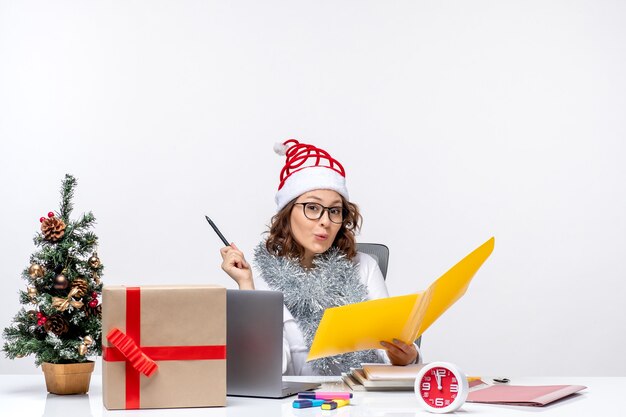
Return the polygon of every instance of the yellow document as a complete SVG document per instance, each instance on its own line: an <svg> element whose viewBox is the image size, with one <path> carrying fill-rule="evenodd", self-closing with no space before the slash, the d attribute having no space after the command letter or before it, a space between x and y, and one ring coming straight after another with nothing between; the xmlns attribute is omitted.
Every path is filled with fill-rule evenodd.
<svg viewBox="0 0 626 417"><path fill-rule="evenodd" d="M409 344L416 339L453 304L464 295L473 276L493 251L495 239L493 237L464 258L429 286L426 291L407 295L367 301L339 307L328 308L324 313L311 346L307 361L348 352L381 348L380 341L391 341L394 337Z"/></svg>

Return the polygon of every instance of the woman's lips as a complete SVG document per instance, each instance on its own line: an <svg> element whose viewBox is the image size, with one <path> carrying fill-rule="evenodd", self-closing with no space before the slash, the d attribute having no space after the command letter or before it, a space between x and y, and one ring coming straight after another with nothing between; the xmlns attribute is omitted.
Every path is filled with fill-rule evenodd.
<svg viewBox="0 0 626 417"><path fill-rule="evenodd" d="M315 234L315 239L318 240L322 241L327 239L328 237L328 235L324 234Z"/></svg>

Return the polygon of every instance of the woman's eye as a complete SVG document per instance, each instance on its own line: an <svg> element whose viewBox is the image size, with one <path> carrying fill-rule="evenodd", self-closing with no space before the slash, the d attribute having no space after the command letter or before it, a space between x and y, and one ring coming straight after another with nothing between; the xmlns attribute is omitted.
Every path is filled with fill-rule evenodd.
<svg viewBox="0 0 626 417"><path fill-rule="evenodd" d="M307 210L310 211L315 212L319 210L319 207L315 204L308 204L306 207Z"/></svg>
<svg viewBox="0 0 626 417"><path fill-rule="evenodd" d="M343 209L336 207L332 207L334 208L330 208L330 210L329 210L332 215L337 215L341 214L342 210Z"/></svg>

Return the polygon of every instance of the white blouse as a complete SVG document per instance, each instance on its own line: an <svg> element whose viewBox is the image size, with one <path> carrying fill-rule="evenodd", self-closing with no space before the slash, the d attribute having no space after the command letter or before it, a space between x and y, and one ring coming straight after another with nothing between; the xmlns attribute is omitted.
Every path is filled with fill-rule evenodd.
<svg viewBox="0 0 626 417"><path fill-rule="evenodd" d="M306 360L309 351L305 343L303 335L296 321L286 307L284 307L283 314L284 325L283 330L283 375L317 375L317 373ZM383 276L377 263L372 257L359 251L352 261L358 264L359 277L362 283L365 284L368 290L368 299L375 299L389 297ZM379 348L378 353L382 362L386 363L390 362L385 350ZM257 281L259 289L267 289L267 285L262 279ZM421 353L417 344L418 354L418 363L422 362Z"/></svg>

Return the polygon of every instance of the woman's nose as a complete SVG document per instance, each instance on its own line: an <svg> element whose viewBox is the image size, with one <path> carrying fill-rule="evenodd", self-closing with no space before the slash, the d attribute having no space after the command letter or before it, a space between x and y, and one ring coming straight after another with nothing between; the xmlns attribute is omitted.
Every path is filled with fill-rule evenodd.
<svg viewBox="0 0 626 417"><path fill-rule="evenodd" d="M320 224L325 225L330 223L330 213L329 209L323 209L323 211L319 221Z"/></svg>

